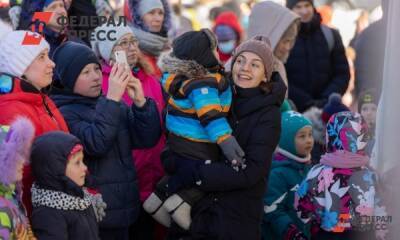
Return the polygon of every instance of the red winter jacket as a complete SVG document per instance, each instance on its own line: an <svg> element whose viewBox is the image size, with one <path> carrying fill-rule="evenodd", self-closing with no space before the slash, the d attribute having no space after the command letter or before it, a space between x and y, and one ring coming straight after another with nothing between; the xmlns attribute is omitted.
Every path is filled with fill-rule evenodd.
<svg viewBox="0 0 400 240"><path fill-rule="evenodd" d="M0 94L0 124L10 124L19 116L23 116L29 119L35 127L35 137L50 131L60 130L61 131L68 132L68 128L63 117L51 99L47 96L41 93L30 84L17 78L13 78L13 88L10 93ZM31 195L30 190L33 180L31 173L30 166L26 165L23 171L23 203L27 210L29 218L32 212Z"/></svg>

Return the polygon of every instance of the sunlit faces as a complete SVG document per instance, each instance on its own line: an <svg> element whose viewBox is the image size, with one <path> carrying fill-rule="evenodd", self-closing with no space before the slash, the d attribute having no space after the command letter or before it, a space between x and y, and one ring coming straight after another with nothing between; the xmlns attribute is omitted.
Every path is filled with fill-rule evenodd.
<svg viewBox="0 0 400 240"><path fill-rule="evenodd" d="M55 66L54 62L50 60L49 56L48 55L48 49L43 49L39 54L34 60L28 67L23 74L27 80L29 82L39 90L48 86L51 84L53 75L53 70Z"/></svg>
<svg viewBox="0 0 400 240"><path fill-rule="evenodd" d="M232 73L233 80L236 85L243 88L254 88L259 86L262 81L266 82L266 79L264 65L262 59L256 54L252 52L242 52L236 59L233 66Z"/></svg>
<svg viewBox="0 0 400 240"><path fill-rule="evenodd" d="M294 45L295 44L298 30L298 24L297 22L293 22L288 28L282 36L280 40L277 44L274 50L274 54L281 62L286 63L288 58L290 54L290 52Z"/></svg>
<svg viewBox="0 0 400 240"><path fill-rule="evenodd" d="M93 63L86 65L82 70L76 81L73 91L73 92L83 96L90 97L97 97L99 96L101 92L102 82L102 73L101 68L98 64L94 63Z"/></svg>
<svg viewBox="0 0 400 240"><path fill-rule="evenodd" d="M360 113L364 119L367 123L369 128L373 128L375 125L376 121L377 105L374 103L364 103L361 108Z"/></svg>
<svg viewBox="0 0 400 240"><path fill-rule="evenodd" d="M51 12L53 13L49 21L46 25L48 27L52 30L57 32L62 30L63 29L63 25L61 25L61 24L66 21L59 20L59 18L64 17L64 18L67 17L67 12L64 3L64 1L60 0L56 0L43 9L44 12Z"/></svg>
<svg viewBox="0 0 400 240"><path fill-rule="evenodd" d="M312 4L308 1L300 1L294 6L292 10L296 13L301 17L301 22L306 23L310 22L312 19L314 15L314 8Z"/></svg>
<svg viewBox="0 0 400 240"><path fill-rule="evenodd" d="M149 30L150 32L154 32L157 33L161 31L163 22L164 20L164 11L161 9L157 8L143 15L142 19L145 25Z"/></svg>
<svg viewBox="0 0 400 240"><path fill-rule="evenodd" d="M83 151L81 150L74 154L69 158L67 163L65 175L69 178L75 183L79 186L83 186L85 182L85 179L87 168L83 161Z"/></svg>
<svg viewBox="0 0 400 240"><path fill-rule="evenodd" d="M122 50L126 52L127 59L128 63L131 68L135 67L138 61L140 52L138 45L139 43L137 39L130 32L122 37L121 37L118 42L113 49L111 56L111 59L115 61L115 57L114 55L115 51L119 51Z"/></svg>
<svg viewBox="0 0 400 240"><path fill-rule="evenodd" d="M312 133L312 127L310 126L306 126L302 128L296 133L295 140L295 144L297 155L304 157L308 156L311 152L314 144L314 139Z"/></svg>

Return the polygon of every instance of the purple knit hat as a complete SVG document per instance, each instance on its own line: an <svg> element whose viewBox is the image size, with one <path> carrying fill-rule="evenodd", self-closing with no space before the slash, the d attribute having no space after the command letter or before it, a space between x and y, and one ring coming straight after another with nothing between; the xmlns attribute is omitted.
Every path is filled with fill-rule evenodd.
<svg viewBox="0 0 400 240"><path fill-rule="evenodd" d="M10 184L15 183L16 179L16 175L17 167L20 162L26 163L29 159L30 151L31 146L34 135L34 127L28 119L20 117L15 120L10 126L0 125L0 183L6 185Z"/></svg>

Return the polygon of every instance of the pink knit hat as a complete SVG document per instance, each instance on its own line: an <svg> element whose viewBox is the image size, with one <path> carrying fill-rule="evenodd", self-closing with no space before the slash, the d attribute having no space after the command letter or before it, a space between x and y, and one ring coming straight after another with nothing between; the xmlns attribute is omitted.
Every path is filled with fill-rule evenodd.
<svg viewBox="0 0 400 240"><path fill-rule="evenodd" d="M235 50L233 54L231 67L232 69L237 57L243 52L251 52L259 56L262 60L264 64L265 71L265 75L267 79L267 81L269 81L272 75L273 69L273 49L272 51L270 40L266 37L261 35L257 35L239 45Z"/></svg>

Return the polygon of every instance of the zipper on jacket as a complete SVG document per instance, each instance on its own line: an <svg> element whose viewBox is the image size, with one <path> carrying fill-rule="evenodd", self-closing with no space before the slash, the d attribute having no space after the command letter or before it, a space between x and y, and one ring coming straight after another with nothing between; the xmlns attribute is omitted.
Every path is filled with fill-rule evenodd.
<svg viewBox="0 0 400 240"><path fill-rule="evenodd" d="M63 130L62 129L60 125L56 119L55 119L54 115L51 111L50 108L47 103L45 95L41 94L40 94L42 98L43 103L45 107L46 111L51 118L53 122L55 122L59 130Z"/></svg>

